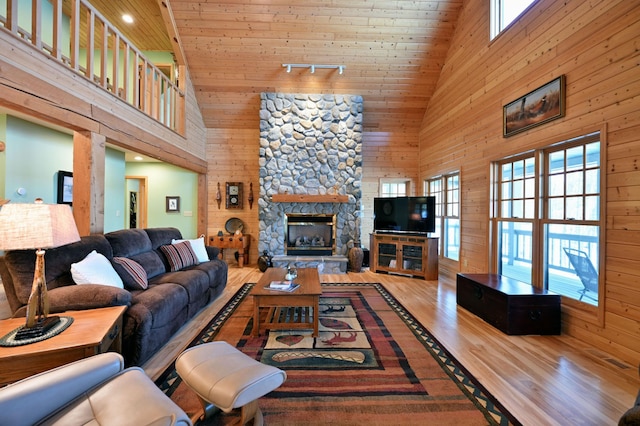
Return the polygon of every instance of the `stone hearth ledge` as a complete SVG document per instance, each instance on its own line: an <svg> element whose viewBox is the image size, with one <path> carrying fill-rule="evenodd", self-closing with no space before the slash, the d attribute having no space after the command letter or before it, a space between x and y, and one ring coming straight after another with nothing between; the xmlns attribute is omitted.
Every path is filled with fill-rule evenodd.
<svg viewBox="0 0 640 426"><path fill-rule="evenodd" d="M292 266L298 268L317 268L320 274L335 274L346 273L347 271L348 258L342 255L326 256L297 256L277 255L272 258L273 267L287 267Z"/></svg>

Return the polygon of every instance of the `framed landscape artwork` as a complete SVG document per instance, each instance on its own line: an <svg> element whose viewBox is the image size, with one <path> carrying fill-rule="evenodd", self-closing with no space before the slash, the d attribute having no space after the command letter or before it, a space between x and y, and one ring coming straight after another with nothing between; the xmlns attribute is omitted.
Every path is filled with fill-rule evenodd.
<svg viewBox="0 0 640 426"><path fill-rule="evenodd" d="M565 112L565 79L563 74L555 79L517 99L511 102L503 107L503 137L508 137L542 124L564 116Z"/></svg>

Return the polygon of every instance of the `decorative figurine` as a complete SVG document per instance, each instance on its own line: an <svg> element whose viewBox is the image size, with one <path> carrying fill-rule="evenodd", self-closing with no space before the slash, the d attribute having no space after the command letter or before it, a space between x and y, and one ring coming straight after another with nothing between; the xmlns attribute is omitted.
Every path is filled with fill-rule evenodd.
<svg viewBox="0 0 640 426"><path fill-rule="evenodd" d="M220 187L220 182L218 182L217 185L216 202L217 200L218 209L222 208L221 207L221 203L222 199Z"/></svg>

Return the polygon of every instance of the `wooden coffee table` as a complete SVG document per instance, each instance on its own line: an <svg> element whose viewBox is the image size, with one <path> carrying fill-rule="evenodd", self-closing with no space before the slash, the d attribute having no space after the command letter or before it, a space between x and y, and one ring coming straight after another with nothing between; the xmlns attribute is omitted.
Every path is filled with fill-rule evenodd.
<svg viewBox="0 0 640 426"><path fill-rule="evenodd" d="M68 328L58 335L42 341L25 345L12 347L0 347L0 385L8 384L29 376L84 358L110 350L121 352L123 313L127 310L125 306L111 307L78 311L69 311L55 315L72 317L74 321ZM25 318L13 318L0 321L0 338L25 323Z"/></svg>
<svg viewBox="0 0 640 426"><path fill-rule="evenodd" d="M293 282L301 286L291 293L266 289L270 282L284 280L286 273L286 268L268 268L250 293L254 300L254 314L252 334L258 337L261 328L267 329L313 329L313 336L318 337L318 323L319 299L322 292L317 268L298 268L298 276ZM260 320L261 309L267 311L262 324ZM284 317L289 319L285 322L280 319Z"/></svg>

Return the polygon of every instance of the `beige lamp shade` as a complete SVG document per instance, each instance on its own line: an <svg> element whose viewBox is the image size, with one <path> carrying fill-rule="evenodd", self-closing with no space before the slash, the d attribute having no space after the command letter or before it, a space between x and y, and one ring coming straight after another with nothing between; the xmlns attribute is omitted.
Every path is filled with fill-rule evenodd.
<svg viewBox="0 0 640 426"><path fill-rule="evenodd" d="M70 206L65 204L47 204L37 203L33 204L9 203L0 207L0 250L44 249L57 247L79 241L80 238Z"/></svg>

